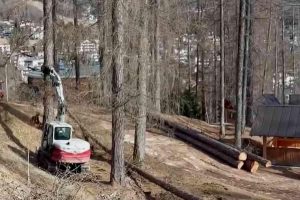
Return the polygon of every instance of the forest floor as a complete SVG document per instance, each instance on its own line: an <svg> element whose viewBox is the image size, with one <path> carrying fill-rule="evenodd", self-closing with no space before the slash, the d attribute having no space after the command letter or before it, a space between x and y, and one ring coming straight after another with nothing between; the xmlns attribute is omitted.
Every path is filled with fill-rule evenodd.
<svg viewBox="0 0 300 200"><path fill-rule="evenodd" d="M179 140L167 136L172 136L150 127L146 134L146 159L143 169L149 173L180 188L197 196L201 196L205 199L300 199L300 170L283 168L259 169L257 173L253 174L240 170L235 169ZM32 157L40 142L41 132L21 121L18 117L10 115L8 121L0 120L1 150L0 161L0 178L6 187L0 184L0 190L5 190L8 183L11 179L14 187L20 187L25 196L28 192L37 193L35 196L56 193L62 195L69 194L68 191L80 191L75 197L89 199L114 199L114 195L119 196L123 199L176 199L173 195L163 190L157 186L139 177L137 178L128 177L127 189L115 190L108 185L110 172L109 155L96 146L94 156L91 162L91 174L87 177L71 177L73 181L68 181L38 169L35 165L34 158L31 159L30 170L31 187L27 183L27 174L26 149L32 150ZM111 113L106 110L91 106L70 105L69 109L88 129L90 133L99 140L101 144L109 148L111 144ZM134 137L134 128L128 120L126 127L125 142L126 140L125 157L127 161L131 161ZM169 116L183 123L187 123L212 135L217 127L199 121L176 116ZM34 115L36 111L41 110L41 106L37 106L14 104L15 108L25 113ZM74 126L76 137L83 137L80 128L71 118L66 120ZM30 190L33 186L38 189ZM229 126L228 134L231 128Z"/></svg>

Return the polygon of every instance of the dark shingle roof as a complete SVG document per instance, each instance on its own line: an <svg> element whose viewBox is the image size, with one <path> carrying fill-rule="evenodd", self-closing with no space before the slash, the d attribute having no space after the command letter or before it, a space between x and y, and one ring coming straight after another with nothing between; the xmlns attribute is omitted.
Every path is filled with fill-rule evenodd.
<svg viewBox="0 0 300 200"><path fill-rule="evenodd" d="M258 111L253 124L251 131L251 135L256 136L282 137L293 138L300 138L300 106L282 105L277 106L259 106L257 111Z"/></svg>
<svg viewBox="0 0 300 200"><path fill-rule="evenodd" d="M289 97L289 104L292 105L300 105L300 95L298 94L291 94Z"/></svg>

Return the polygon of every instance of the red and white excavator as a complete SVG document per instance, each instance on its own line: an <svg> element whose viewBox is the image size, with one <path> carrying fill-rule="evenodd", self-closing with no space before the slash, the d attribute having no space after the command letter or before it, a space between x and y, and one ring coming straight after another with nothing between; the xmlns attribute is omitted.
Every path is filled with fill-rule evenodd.
<svg viewBox="0 0 300 200"><path fill-rule="evenodd" d="M40 148L38 150L37 158L40 166L52 172L58 169L68 169L75 172L83 172L89 170L89 162L91 154L90 144L82 139L72 138L73 129L71 125L65 122L65 112L66 108L64 96L63 92L63 88L61 79L59 75L54 69L50 69L50 71L46 72L40 72L42 77L44 76L44 73L48 73L52 81L52 85L55 89L58 100L58 107L56 119L53 121L46 123L43 129L43 134Z"/></svg>

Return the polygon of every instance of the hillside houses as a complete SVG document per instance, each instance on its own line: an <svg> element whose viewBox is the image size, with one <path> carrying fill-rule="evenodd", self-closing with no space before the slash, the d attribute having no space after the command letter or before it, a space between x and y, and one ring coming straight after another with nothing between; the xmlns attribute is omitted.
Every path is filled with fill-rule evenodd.
<svg viewBox="0 0 300 200"><path fill-rule="evenodd" d="M81 42L79 50L79 52L84 54L97 53L99 44L99 41L97 40L93 41L95 42L88 40L83 40L85 41Z"/></svg>
<svg viewBox="0 0 300 200"><path fill-rule="evenodd" d="M7 55L11 53L11 50L9 40L4 38L0 38L0 54L2 54Z"/></svg>

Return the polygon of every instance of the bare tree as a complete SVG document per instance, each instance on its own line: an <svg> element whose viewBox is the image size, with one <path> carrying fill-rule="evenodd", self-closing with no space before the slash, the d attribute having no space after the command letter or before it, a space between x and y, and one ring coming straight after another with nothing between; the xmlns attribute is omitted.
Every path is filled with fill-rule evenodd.
<svg viewBox="0 0 300 200"><path fill-rule="evenodd" d="M56 44L57 42L57 31L56 29L58 28L57 21L57 17L56 13L57 7L57 0L53 0L52 16L53 20L53 37L54 51L53 56L54 64L54 68L58 73L59 71L58 60L57 55L58 57L57 53L58 49Z"/></svg>
<svg viewBox="0 0 300 200"><path fill-rule="evenodd" d="M44 62L43 69L44 77L44 89L45 91L43 99L44 112L43 119L43 125L45 125L47 121L53 120L54 116L51 115L53 108L52 89L50 77L49 75L51 70L53 69L54 61L54 53L53 32L53 20L52 15L53 1L51 0L45 0L43 1L44 9Z"/></svg>
<svg viewBox="0 0 300 200"><path fill-rule="evenodd" d="M148 8L148 0L141 1L140 10L139 28L141 30L139 42L138 61L138 80L137 85L139 94L138 98L137 109L138 109L137 114L137 118L135 131L134 154L134 160L139 163L143 162L145 155L145 141L146 123L147 115L146 117L147 95L147 72L149 60L148 59L148 52L149 48L148 39L148 19L149 15Z"/></svg>
<svg viewBox="0 0 300 200"><path fill-rule="evenodd" d="M220 77L220 119L220 129L222 137L226 136L225 135L225 109L224 105L225 97L225 88L224 81L225 73L224 68L225 62L224 41L224 0L220 0L220 42L221 50Z"/></svg>
<svg viewBox="0 0 300 200"><path fill-rule="evenodd" d="M245 22L246 8L246 4L245 0L240 0L240 9L239 30L239 40L238 51L237 66L237 70L236 91L236 112L235 133L235 145L239 148L241 148L241 144L242 120L242 104L243 104L242 100L242 96L243 76L244 61L245 35Z"/></svg>
<svg viewBox="0 0 300 200"><path fill-rule="evenodd" d="M272 3L273 2L269 1L270 6L269 11L269 20L267 36L266 51L265 63L263 72L262 89L261 95L263 95L265 90L266 75L268 68L268 62L270 47L271 32L272 22Z"/></svg>
<svg viewBox="0 0 300 200"><path fill-rule="evenodd" d="M161 112L161 69L160 62L159 43L160 21L159 14L160 4L160 0L155 0L154 17L154 43L153 47L154 49L154 63L153 63L155 67L155 89L154 102L155 108L157 112Z"/></svg>
<svg viewBox="0 0 300 200"><path fill-rule="evenodd" d="M214 39L213 46L214 51L213 56L214 64L214 91L213 91L215 100L214 98L213 106L215 107L214 112L214 119L217 124L218 120L218 63L217 65L218 60L218 56L217 47L216 42L217 44L216 33L216 27L214 24L214 30L213 41Z"/></svg>
<svg viewBox="0 0 300 200"><path fill-rule="evenodd" d="M285 44L284 40L285 36L285 26L284 11L282 11L282 47L281 51L282 55L282 81L281 79L282 83L282 104L285 104L285 77L286 75L285 72L286 74L285 70L286 72L285 65L285 47L284 49Z"/></svg>
<svg viewBox="0 0 300 200"><path fill-rule="evenodd" d="M251 14L250 9L251 11L251 2L250 0L246 0L246 26L245 31L246 29L245 37L245 41L244 60L243 81L243 96L242 103L243 101L242 110L242 132L244 133L245 128L246 124L246 114L248 102L247 101L247 89L248 75L249 61L250 53L249 55L250 38Z"/></svg>
<svg viewBox="0 0 300 200"><path fill-rule="evenodd" d="M278 34L277 19L275 22L275 74L274 89L274 93L275 97L279 98L278 97L278 91L279 93L278 88L279 88L278 85Z"/></svg>
<svg viewBox="0 0 300 200"><path fill-rule="evenodd" d="M78 17L78 9L79 5L78 4L78 0L73 0L73 6L74 24L75 36L74 47L74 51L75 69L76 87L76 89L79 89L80 83L80 66L79 53L79 49L80 41L78 30L79 32Z"/></svg>
<svg viewBox="0 0 300 200"><path fill-rule="evenodd" d="M106 0L99 0L97 5L98 5L98 19L99 36L99 59L100 69L103 68L104 62L103 64L104 54L104 49L105 35L104 30L105 32L104 25L105 16L104 13L105 10L104 5L105 7L104 2Z"/></svg>
<svg viewBox="0 0 300 200"><path fill-rule="evenodd" d="M123 185L125 180L124 167L124 122L125 118L124 105L124 79L123 75L124 67L124 8L125 0L112 0L112 45L114 52L112 55L112 62L111 66L112 70L112 146L111 181L112 184L118 184Z"/></svg>
<svg viewBox="0 0 300 200"><path fill-rule="evenodd" d="M204 47L202 47L201 54L201 69L202 67L201 74L201 83L202 81L201 88L201 117L203 121L205 121L207 120L206 113L207 115L206 108L206 100L205 83L205 56L206 56ZM203 10L202 11L203 13Z"/></svg>

